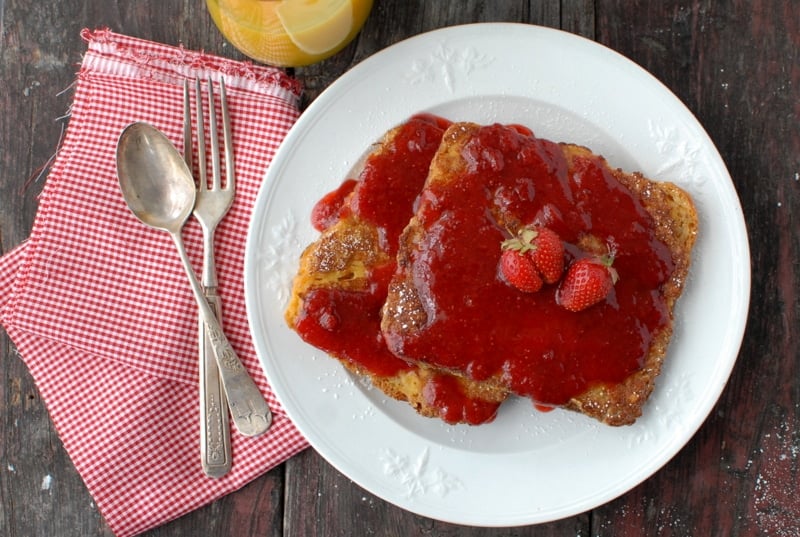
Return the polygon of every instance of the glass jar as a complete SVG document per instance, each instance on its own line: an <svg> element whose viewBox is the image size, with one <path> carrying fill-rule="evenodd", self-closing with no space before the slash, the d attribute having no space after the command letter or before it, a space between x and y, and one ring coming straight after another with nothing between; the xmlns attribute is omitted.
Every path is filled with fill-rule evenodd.
<svg viewBox="0 0 800 537"><path fill-rule="evenodd" d="M209 13L222 34L240 51L256 61L279 67L294 67L307 65L327 58L344 48L359 32L372 8L373 0L206 0Z"/></svg>

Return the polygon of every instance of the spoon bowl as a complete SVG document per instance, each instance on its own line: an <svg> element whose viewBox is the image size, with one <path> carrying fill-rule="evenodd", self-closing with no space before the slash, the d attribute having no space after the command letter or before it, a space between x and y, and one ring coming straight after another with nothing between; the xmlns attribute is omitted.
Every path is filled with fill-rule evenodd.
<svg viewBox="0 0 800 537"><path fill-rule="evenodd" d="M116 152L118 180L124 198L129 208L138 219L150 227L168 232L175 243L209 337L210 344L218 365L220 376L234 423L241 434L248 436L260 435L270 427L272 420L271 411L262 394L231 346L205 296L186 252L181 235L181 229L194 207L196 196L194 179L182 156L164 134L151 125L141 122L130 125L124 129L119 139Z"/></svg>
<svg viewBox="0 0 800 537"><path fill-rule="evenodd" d="M121 134L117 148L118 177L123 196L132 212L144 223L151 227L172 232L179 231L191 213L195 203L196 191L194 180L190 171L183 158L164 134L153 126L142 122L130 124Z"/></svg>

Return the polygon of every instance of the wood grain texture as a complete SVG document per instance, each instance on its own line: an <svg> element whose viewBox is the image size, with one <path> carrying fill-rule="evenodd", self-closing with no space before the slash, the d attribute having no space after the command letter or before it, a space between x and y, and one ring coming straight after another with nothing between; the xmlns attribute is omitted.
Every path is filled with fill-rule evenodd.
<svg viewBox="0 0 800 537"><path fill-rule="evenodd" d="M665 535L788 536L800 533L800 351L798 347L800 216L800 4L791 0L664 1L590 0L402 0L376 0L374 10L357 40L332 59L292 72L306 85L305 105L349 68L388 45L435 28L475 22L498 21L524 22L559 28L599 41L643 66L673 91L700 120L717 146L730 171L741 200L751 242L753 274L750 316L738 363L718 405L689 444L658 473L628 493L593 511L550 524L509 529L465 528L413 515L376 498L340 474L310 449L225 498L152 531L147 536L334 536L338 535L510 537L514 536ZM0 254L23 242L30 231L47 167L64 129L74 75L86 45L78 38L81 28L110 27L113 31L242 59L241 55L221 38L200 1L85 0L4 0L0 10ZM29 374L4 331L0 335L0 536L111 536L65 453Z"/></svg>
<svg viewBox="0 0 800 537"><path fill-rule="evenodd" d="M695 2L690 6L640 9L633 25L623 25L630 3L618 0L598 10L598 39L643 66L668 85L699 119L723 155L741 200L751 240L753 275L749 323L736 368L715 412L687 447L666 468L630 494L598 511L598 522L613 533L630 534L648 528L663 528L664 535L693 535L703 528L718 535L795 535L800 529L798 403L800 399L797 303L798 226L796 221L800 167L800 110L798 104L800 69L800 10L795 2Z"/></svg>

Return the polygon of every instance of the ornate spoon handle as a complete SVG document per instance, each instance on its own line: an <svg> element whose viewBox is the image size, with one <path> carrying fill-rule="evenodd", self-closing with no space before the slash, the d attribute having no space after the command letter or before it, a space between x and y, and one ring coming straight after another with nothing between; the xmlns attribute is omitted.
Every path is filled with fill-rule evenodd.
<svg viewBox="0 0 800 537"><path fill-rule="evenodd" d="M205 296L194 272L179 233L170 232L180 256L201 314L201 318L205 324L209 343L216 358L221 380L227 397L233 421L240 433L246 436L255 436L266 432L272 421L272 414L261 392L241 362L225 335Z"/></svg>

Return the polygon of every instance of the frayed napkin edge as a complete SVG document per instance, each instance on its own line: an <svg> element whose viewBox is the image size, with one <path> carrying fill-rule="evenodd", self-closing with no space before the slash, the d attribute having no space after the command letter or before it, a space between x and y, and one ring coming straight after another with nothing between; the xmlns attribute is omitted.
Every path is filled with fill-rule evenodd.
<svg viewBox="0 0 800 537"><path fill-rule="evenodd" d="M86 28L81 31L81 36L88 44L88 50L84 58L84 64L96 68L97 61L111 57L120 64L115 74L126 75L128 70L135 71L136 77L142 77L143 71L153 78L175 83L188 77L199 76L216 80L221 77L228 76L236 80L228 82L229 86L270 95L282 98L295 107L299 106L303 88L302 84L279 68L255 64L249 61L234 60L207 53L202 50L196 51L185 48L183 44L171 45L156 43L115 33L108 28L90 29ZM100 69L109 73L107 66Z"/></svg>

